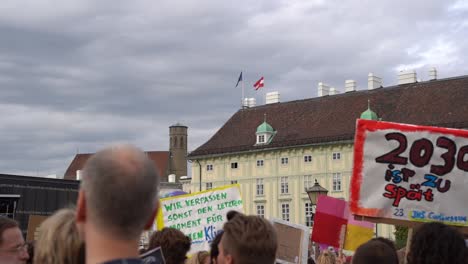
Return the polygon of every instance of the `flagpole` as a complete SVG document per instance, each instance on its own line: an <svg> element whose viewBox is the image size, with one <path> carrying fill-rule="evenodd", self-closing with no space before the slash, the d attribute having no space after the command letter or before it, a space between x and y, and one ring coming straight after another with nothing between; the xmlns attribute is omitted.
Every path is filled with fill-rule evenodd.
<svg viewBox="0 0 468 264"><path fill-rule="evenodd" d="M245 77L243 73L243 70L242 72L243 76L242 77L242 96L241 105L241 109L245 108L244 107L244 89L245 89L244 85L244 81Z"/></svg>

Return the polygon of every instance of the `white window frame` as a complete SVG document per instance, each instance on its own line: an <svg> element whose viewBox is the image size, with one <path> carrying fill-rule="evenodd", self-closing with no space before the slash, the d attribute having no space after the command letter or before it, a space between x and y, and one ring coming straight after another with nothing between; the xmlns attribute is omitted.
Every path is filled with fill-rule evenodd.
<svg viewBox="0 0 468 264"><path fill-rule="evenodd" d="M206 182L206 190L209 190L213 188L213 183L211 182Z"/></svg>
<svg viewBox="0 0 468 264"><path fill-rule="evenodd" d="M264 135L258 135L257 142L257 143L262 144L262 143L266 143L266 136Z"/></svg>
<svg viewBox="0 0 468 264"><path fill-rule="evenodd" d="M263 167L264 165L264 160L260 159L261 160L257 160L257 167Z"/></svg>
<svg viewBox="0 0 468 264"><path fill-rule="evenodd" d="M308 202L307 201L304 205L305 219L305 225L309 227L312 227L313 225L314 213L314 209L312 203Z"/></svg>
<svg viewBox="0 0 468 264"><path fill-rule="evenodd" d="M332 175L333 183L332 190L335 191L342 191L342 175L339 171L338 173L333 173Z"/></svg>
<svg viewBox="0 0 468 264"><path fill-rule="evenodd" d="M309 188L313 186L314 184L314 182L313 175L304 175L303 181L304 187L305 188Z"/></svg>
<svg viewBox="0 0 468 264"><path fill-rule="evenodd" d="M231 169L237 169L238 167L238 162L231 162Z"/></svg>
<svg viewBox="0 0 468 264"><path fill-rule="evenodd" d="M207 164L206 170L209 171L213 171L213 165L211 164Z"/></svg>
<svg viewBox="0 0 468 264"><path fill-rule="evenodd" d="M290 221L290 204L288 203L281 203L280 205L281 215L281 219L285 221Z"/></svg>
<svg viewBox="0 0 468 264"><path fill-rule="evenodd" d="M289 187L288 176L284 176L280 177L280 193L283 194L288 194L289 192Z"/></svg>
<svg viewBox="0 0 468 264"><path fill-rule="evenodd" d="M332 155L332 159L335 160L341 160L341 152L333 152Z"/></svg>
<svg viewBox="0 0 468 264"><path fill-rule="evenodd" d="M257 178L256 181L256 195L259 196L263 196L264 194L264 182L263 178Z"/></svg>
<svg viewBox="0 0 468 264"><path fill-rule="evenodd" d="M289 161L288 157L281 157L281 165L288 165Z"/></svg>
<svg viewBox="0 0 468 264"><path fill-rule="evenodd" d="M256 210L257 216L264 218L265 218L265 204L257 204L256 206Z"/></svg>
<svg viewBox="0 0 468 264"><path fill-rule="evenodd" d="M304 158L304 162L307 163L311 163L312 161L312 155L305 155Z"/></svg>

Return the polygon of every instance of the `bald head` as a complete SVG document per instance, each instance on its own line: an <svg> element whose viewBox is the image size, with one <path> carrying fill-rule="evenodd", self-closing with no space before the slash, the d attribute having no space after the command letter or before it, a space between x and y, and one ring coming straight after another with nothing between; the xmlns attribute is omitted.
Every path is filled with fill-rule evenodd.
<svg viewBox="0 0 468 264"><path fill-rule="evenodd" d="M129 145L120 145L107 148L96 153L88 160L83 170L82 187L85 196L87 211L87 219L101 229L110 232L116 237L124 239L133 239L139 236L145 225L151 216L156 207L159 184L159 178L154 163L148 158L146 154L137 148Z"/></svg>

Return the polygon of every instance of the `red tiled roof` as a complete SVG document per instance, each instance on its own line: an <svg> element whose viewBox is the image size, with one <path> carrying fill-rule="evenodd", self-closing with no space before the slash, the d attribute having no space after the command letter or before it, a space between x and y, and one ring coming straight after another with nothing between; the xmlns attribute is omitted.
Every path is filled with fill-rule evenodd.
<svg viewBox="0 0 468 264"><path fill-rule="evenodd" d="M169 165L169 158L170 154L169 151L148 151L146 152L151 160L153 160L158 170L159 175L164 178L166 176ZM86 162L94 153L88 153L86 154L77 154L74 158L65 172L64 179L69 179L76 180L76 171L83 169Z"/></svg>
<svg viewBox="0 0 468 264"><path fill-rule="evenodd" d="M395 86L370 90L364 90L334 95L281 103L270 104L239 110L204 144L189 154L189 158L207 155L223 154L272 148L286 147L346 140L353 140L356 120L367 108L369 98L371 105L371 109L385 121L414 124L438 126L457 128L468 128L468 76L457 77ZM270 145L254 146L256 139L255 135L256 129L264 120L265 113L267 121L277 132Z"/></svg>

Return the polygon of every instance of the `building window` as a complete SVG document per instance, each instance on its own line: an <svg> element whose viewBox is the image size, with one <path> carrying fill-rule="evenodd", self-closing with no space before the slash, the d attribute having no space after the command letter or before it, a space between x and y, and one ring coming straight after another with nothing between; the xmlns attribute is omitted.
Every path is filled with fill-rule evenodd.
<svg viewBox="0 0 468 264"><path fill-rule="evenodd" d="M237 169L238 167L238 163L237 162L233 162L232 164L231 162L231 169Z"/></svg>
<svg viewBox="0 0 468 264"><path fill-rule="evenodd" d="M313 186L314 185L314 181L312 175L305 175L304 178L304 186L305 188L309 188Z"/></svg>
<svg viewBox="0 0 468 264"><path fill-rule="evenodd" d="M265 143L265 135L259 135L258 138L258 143Z"/></svg>
<svg viewBox="0 0 468 264"><path fill-rule="evenodd" d="M207 182L206 185L206 190L209 190L213 188L213 186L212 182Z"/></svg>
<svg viewBox="0 0 468 264"><path fill-rule="evenodd" d="M287 157L283 157L282 159L281 157L281 164L284 165L288 164L288 158Z"/></svg>
<svg viewBox="0 0 468 264"><path fill-rule="evenodd" d="M264 183L262 178L258 178L260 179L256 179L256 192L257 196L261 196L264 195Z"/></svg>
<svg viewBox="0 0 468 264"><path fill-rule="evenodd" d="M208 164L206 168L207 171L212 171L213 169L213 165L212 164Z"/></svg>
<svg viewBox="0 0 468 264"><path fill-rule="evenodd" d="M231 180L231 184L237 184L239 182L236 180Z"/></svg>
<svg viewBox="0 0 468 264"><path fill-rule="evenodd" d="M257 167L265 166L264 165L264 160L257 160Z"/></svg>
<svg viewBox="0 0 468 264"><path fill-rule="evenodd" d="M289 193L288 178L289 177L282 177L280 178L281 194L285 194Z"/></svg>
<svg viewBox="0 0 468 264"><path fill-rule="evenodd" d="M290 221L289 215L290 211L290 208L288 203L283 203L282 205L281 203L281 208L282 220L286 221Z"/></svg>
<svg viewBox="0 0 468 264"><path fill-rule="evenodd" d="M332 154L333 160L340 160L341 158L341 153L340 152L336 152Z"/></svg>
<svg viewBox="0 0 468 264"><path fill-rule="evenodd" d="M304 162L308 163L306 162L312 162L312 156L311 155L307 155L305 156L304 157Z"/></svg>
<svg viewBox="0 0 468 264"><path fill-rule="evenodd" d="M263 218L265 217L265 206L262 204L258 204L256 207L257 215Z"/></svg>
<svg viewBox="0 0 468 264"><path fill-rule="evenodd" d="M306 226L311 227L313 224L314 213L313 212L313 207L311 203L305 203L305 222Z"/></svg>
<svg viewBox="0 0 468 264"><path fill-rule="evenodd" d="M342 178L341 173L333 173L333 191L339 191L343 190L341 188L342 183L341 185Z"/></svg>

